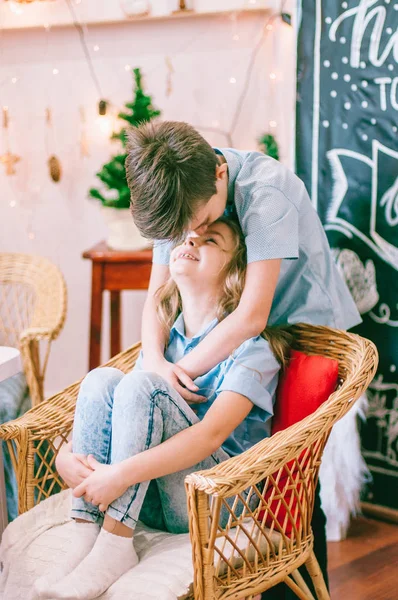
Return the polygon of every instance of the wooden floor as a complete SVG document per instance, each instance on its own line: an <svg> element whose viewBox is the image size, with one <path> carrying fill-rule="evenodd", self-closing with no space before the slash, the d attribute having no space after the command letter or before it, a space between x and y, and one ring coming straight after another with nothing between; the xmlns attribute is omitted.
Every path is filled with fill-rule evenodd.
<svg viewBox="0 0 398 600"><path fill-rule="evenodd" d="M353 522L347 539L342 542L328 543L329 572L331 593L332 600L398 600L398 525L391 524L365 518L360 518Z"/></svg>

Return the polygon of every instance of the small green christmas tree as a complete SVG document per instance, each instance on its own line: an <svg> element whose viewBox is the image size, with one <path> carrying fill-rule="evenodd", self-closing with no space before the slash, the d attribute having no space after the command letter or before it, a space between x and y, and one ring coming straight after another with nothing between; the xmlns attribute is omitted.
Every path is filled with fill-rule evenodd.
<svg viewBox="0 0 398 600"><path fill-rule="evenodd" d="M264 154L268 155L276 160L279 160L279 150L278 145L276 139L273 135L269 134L265 134L259 138L258 141L260 145L261 150Z"/></svg>
<svg viewBox="0 0 398 600"><path fill-rule="evenodd" d="M102 168L96 175L101 181L105 189L101 190L94 188L89 189L89 197L100 200L103 206L111 207L119 209L129 208L130 204L130 191L127 182L125 166L125 162L127 155L125 152L116 155L107 163ZM152 100L150 96L145 95L142 86L142 76L139 68L134 69L135 87L134 91L135 95L133 102L126 103L125 106L130 112L119 112L118 117L126 122L131 126L137 126L143 122L149 121L155 117L159 116L161 112L152 106ZM110 139L121 141L124 150L127 142L126 128L122 128L119 133L113 133Z"/></svg>

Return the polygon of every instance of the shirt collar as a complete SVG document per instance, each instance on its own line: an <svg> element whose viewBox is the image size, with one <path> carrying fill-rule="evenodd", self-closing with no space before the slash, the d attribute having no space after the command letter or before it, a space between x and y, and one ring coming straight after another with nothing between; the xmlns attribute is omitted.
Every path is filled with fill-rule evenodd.
<svg viewBox="0 0 398 600"><path fill-rule="evenodd" d="M234 202L234 193L235 181L240 170L242 165L239 155L231 149L225 148L214 148L215 152L223 155L227 162L228 168L228 203Z"/></svg>
<svg viewBox="0 0 398 600"><path fill-rule="evenodd" d="M218 323L218 319L216 318L206 325L196 334L191 339L186 337L185 332L185 325L184 320L183 313L180 313L173 325L171 329L170 334L173 332L177 332L184 340L197 341L200 342L211 330L215 328Z"/></svg>

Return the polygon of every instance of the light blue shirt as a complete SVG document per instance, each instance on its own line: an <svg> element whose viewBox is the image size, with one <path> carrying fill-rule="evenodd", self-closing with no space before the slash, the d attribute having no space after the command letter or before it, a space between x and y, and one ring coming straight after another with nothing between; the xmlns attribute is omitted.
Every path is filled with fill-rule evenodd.
<svg viewBox="0 0 398 600"><path fill-rule="evenodd" d="M245 152L232 149L216 149L227 160L229 180L226 215L236 214L244 234L247 248L248 263L270 259L282 259L281 269L268 321L269 325L303 322L330 326L341 329L348 329L360 323L361 318L349 291L338 271L333 259L325 232L318 216L312 205L303 182L291 171L275 160L259 152ZM171 241L156 241L154 248L153 262L160 264L169 264Z"/></svg>
<svg viewBox="0 0 398 600"><path fill-rule="evenodd" d="M230 456L239 454L270 435L274 401L280 367L272 352L268 343L264 338L259 336L246 341L229 357L205 374L194 380L199 389L197 393L208 398L207 402L195 405L198 417L202 419L220 393L224 391L230 391L238 393L246 397L253 403L253 407L246 418L225 441L222 447ZM165 358L172 363L176 363L199 344L203 339L219 322L215 319L201 331L191 339L185 336L185 326L183 317L181 313L171 329L168 347L165 353ZM141 353L135 368L141 368L142 360Z"/></svg>

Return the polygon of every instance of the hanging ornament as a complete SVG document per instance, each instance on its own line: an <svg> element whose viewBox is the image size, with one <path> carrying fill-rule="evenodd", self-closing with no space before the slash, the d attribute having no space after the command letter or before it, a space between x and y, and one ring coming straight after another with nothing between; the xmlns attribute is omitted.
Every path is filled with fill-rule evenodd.
<svg viewBox="0 0 398 600"><path fill-rule="evenodd" d="M3 125L4 135L6 142L6 150L4 154L0 155L0 162L5 165L5 171L7 176L16 175L15 164L22 159L17 155L12 153L9 147L9 120L8 107L4 106L3 109Z"/></svg>
<svg viewBox="0 0 398 600"><path fill-rule="evenodd" d="M98 113L101 117L102 116L106 115L108 106L108 101L101 99L98 104Z"/></svg>
<svg viewBox="0 0 398 600"><path fill-rule="evenodd" d="M166 56L165 60L167 69L166 82L166 97L168 97L172 94L173 88L173 83L172 81L174 72L175 72L170 56Z"/></svg>
<svg viewBox="0 0 398 600"><path fill-rule="evenodd" d="M192 5L191 7L191 2L186 0L179 0L178 3L178 8L176 11L172 11L175 13L182 12L193 12Z"/></svg>
<svg viewBox="0 0 398 600"><path fill-rule="evenodd" d="M46 112L46 123L47 127L46 136L46 141L47 153L49 157L47 162L51 179L55 182L59 182L61 178L62 174L62 170L61 163L57 156L49 151L50 145L50 136L54 146L54 133L52 125L52 118L51 109L47 107Z"/></svg>
<svg viewBox="0 0 398 600"><path fill-rule="evenodd" d="M80 153L81 157L89 157L90 155L89 151L88 138L86 124L86 120L85 111L83 106L81 106L80 109L81 133L80 131Z"/></svg>

